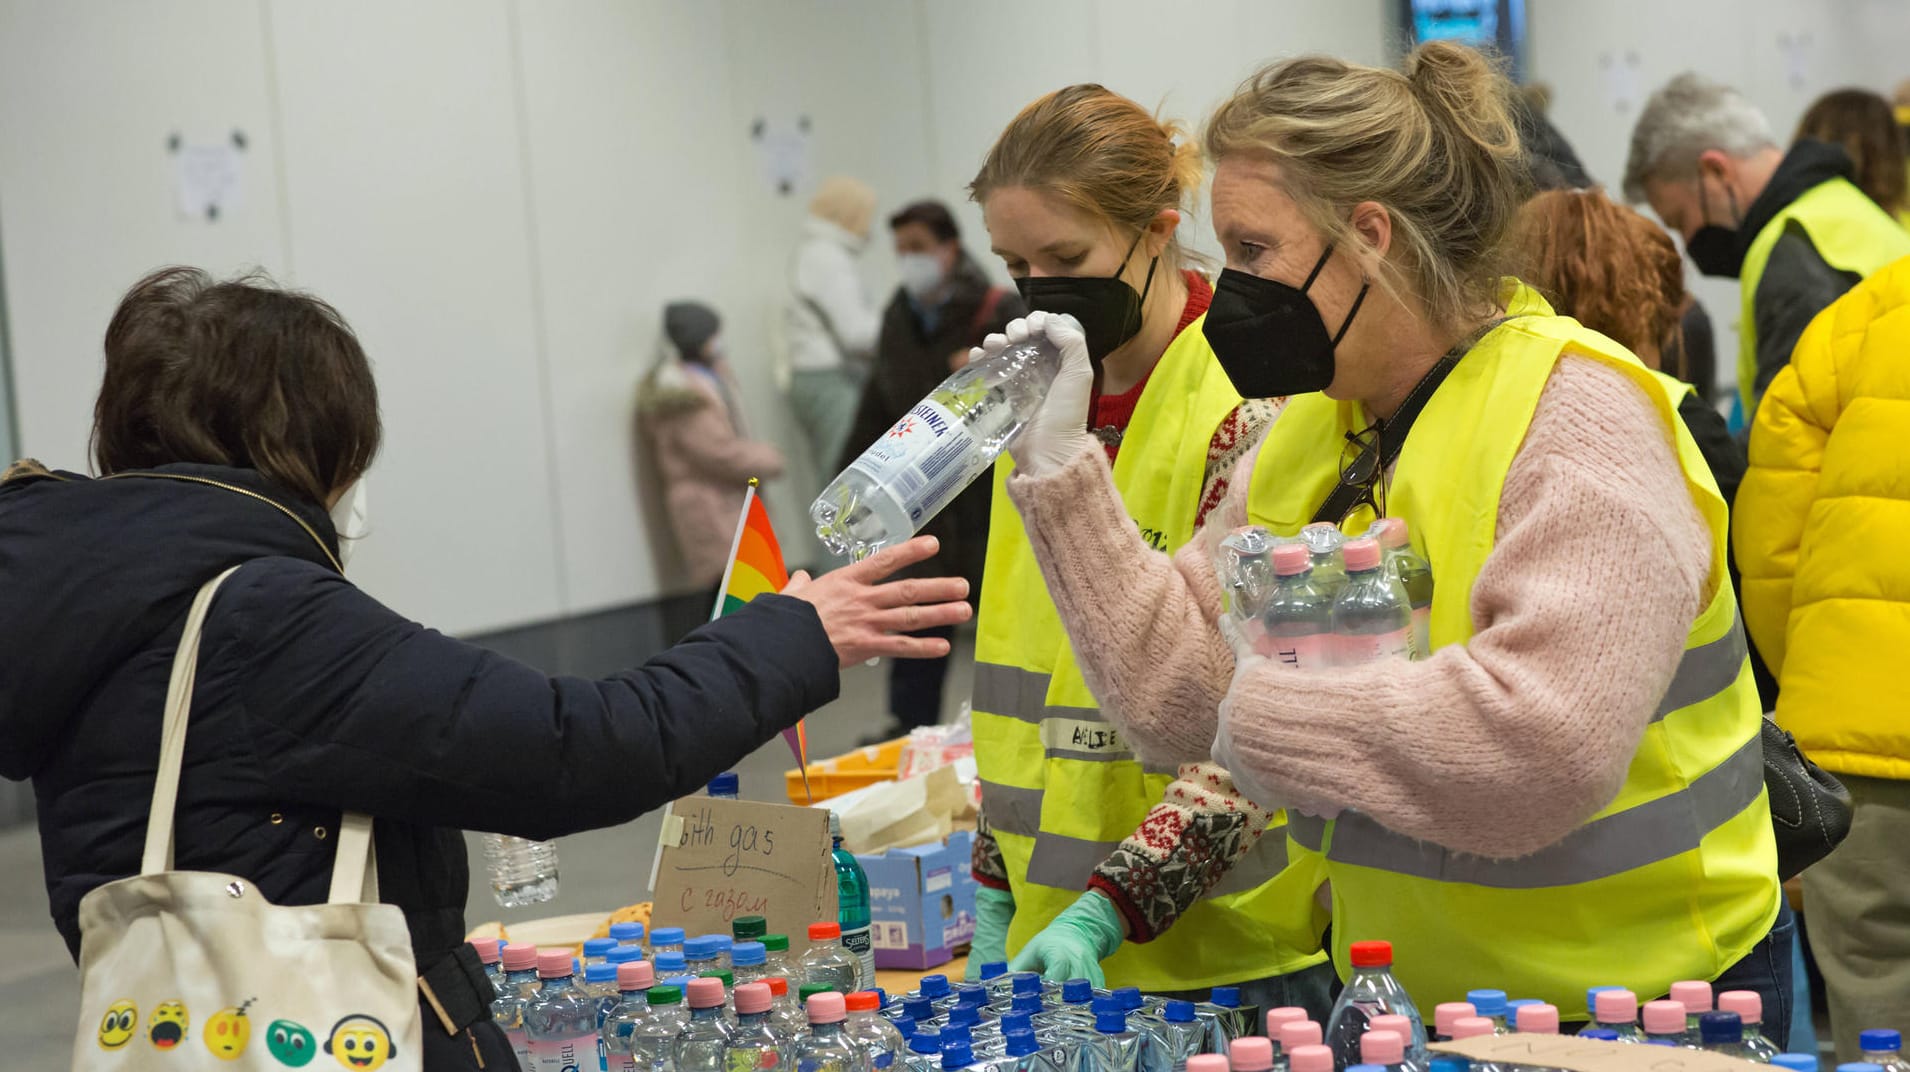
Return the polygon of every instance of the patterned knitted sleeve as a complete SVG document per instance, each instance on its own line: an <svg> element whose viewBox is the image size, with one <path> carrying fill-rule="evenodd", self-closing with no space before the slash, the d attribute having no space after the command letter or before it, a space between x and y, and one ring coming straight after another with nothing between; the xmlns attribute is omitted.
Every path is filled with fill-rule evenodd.
<svg viewBox="0 0 1910 1072"><path fill-rule="evenodd" d="M1269 822L1269 813L1240 794L1226 770L1210 762L1184 764L1162 800L1152 808L1140 827L1097 867L1088 886L1108 897L1126 919L1130 941L1147 942L1165 931L1219 880L1255 845Z"/></svg>
<svg viewBox="0 0 1910 1072"><path fill-rule="evenodd" d="M981 885L1009 892L1011 887L1000 847L989 826L985 811L977 811L977 829L971 852L971 874L975 881Z"/></svg>

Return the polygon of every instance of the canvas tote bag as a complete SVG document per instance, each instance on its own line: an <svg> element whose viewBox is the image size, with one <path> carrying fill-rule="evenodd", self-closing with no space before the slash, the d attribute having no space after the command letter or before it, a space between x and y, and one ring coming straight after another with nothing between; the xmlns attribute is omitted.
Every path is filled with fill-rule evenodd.
<svg viewBox="0 0 1910 1072"><path fill-rule="evenodd" d="M82 1003L71 1068L77 1072L133 1072L139 1070L333 1068L411 1072L421 1069L422 1042L415 966L405 919L397 906L378 904L370 817L346 812L337 833L335 862L327 904L290 907L270 904L246 878L226 874L172 870L174 812L204 616L213 596L237 566L202 586L190 608L173 665L166 701L161 749L140 874L95 888L80 902Z"/></svg>

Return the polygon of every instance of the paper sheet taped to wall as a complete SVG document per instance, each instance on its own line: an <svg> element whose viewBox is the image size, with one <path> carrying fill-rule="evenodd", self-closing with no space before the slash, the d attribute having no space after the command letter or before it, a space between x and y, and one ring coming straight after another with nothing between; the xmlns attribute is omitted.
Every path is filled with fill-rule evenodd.
<svg viewBox="0 0 1910 1072"><path fill-rule="evenodd" d="M178 144L173 153L177 209L183 218L213 221L238 209L243 193L243 150L236 144L222 143L210 145Z"/></svg>

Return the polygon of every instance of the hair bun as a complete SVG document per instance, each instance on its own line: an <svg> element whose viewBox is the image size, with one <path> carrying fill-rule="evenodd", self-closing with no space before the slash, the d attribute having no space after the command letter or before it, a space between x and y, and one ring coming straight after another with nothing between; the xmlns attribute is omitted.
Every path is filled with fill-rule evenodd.
<svg viewBox="0 0 1910 1072"><path fill-rule="evenodd" d="M1510 98L1511 86L1492 60L1472 48L1446 41L1431 41L1418 46L1407 57L1403 72L1414 93L1435 120L1476 147L1498 158L1521 158L1522 149Z"/></svg>

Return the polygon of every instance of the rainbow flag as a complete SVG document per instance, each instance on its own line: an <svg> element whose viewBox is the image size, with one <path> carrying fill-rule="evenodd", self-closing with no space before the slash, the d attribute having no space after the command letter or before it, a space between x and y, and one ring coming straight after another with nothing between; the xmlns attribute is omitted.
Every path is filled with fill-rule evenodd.
<svg viewBox="0 0 1910 1072"><path fill-rule="evenodd" d="M762 594L780 592L788 583L789 577L778 542L763 502L755 493L759 482L753 477L749 483L729 561L712 610L712 620L736 610ZM801 721L782 733L798 761L808 795L806 729Z"/></svg>

